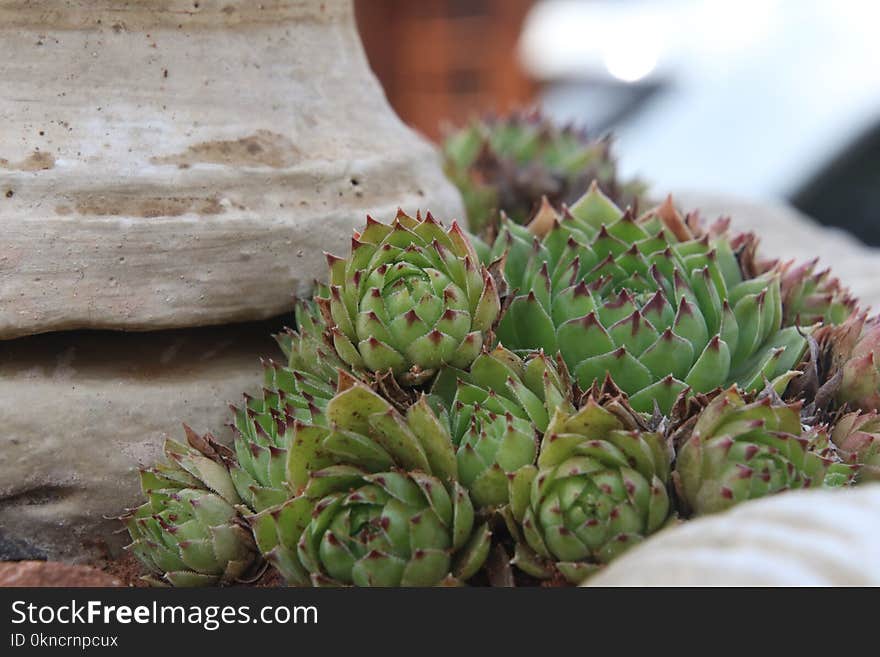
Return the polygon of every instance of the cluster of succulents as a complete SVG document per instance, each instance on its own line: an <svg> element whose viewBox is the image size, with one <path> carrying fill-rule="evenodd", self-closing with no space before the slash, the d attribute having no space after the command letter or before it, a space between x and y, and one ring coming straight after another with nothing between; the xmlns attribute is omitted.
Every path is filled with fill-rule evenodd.
<svg viewBox="0 0 880 657"><path fill-rule="evenodd" d="M681 216L671 200L643 213L621 208L601 191L601 177L569 205L543 202L529 220L502 216L483 240L427 215L400 213L388 224L368 218L346 257L328 256L329 282L296 307L297 330L277 336L288 362L266 361L263 393L233 410L233 448L188 431L188 447L170 441L165 449L171 464L144 471L141 483L148 502L125 516L134 551L157 579L173 585L229 584L273 567L292 586L360 586L577 583L630 547L670 525L789 489L846 486L880 476L880 320L867 318L837 281L814 266L759 261L755 236L734 234L726 220L705 225L696 213ZM545 157L523 142L525 164ZM525 139L509 126L497 143ZM511 125L541 131L536 124L519 119Z"/></svg>

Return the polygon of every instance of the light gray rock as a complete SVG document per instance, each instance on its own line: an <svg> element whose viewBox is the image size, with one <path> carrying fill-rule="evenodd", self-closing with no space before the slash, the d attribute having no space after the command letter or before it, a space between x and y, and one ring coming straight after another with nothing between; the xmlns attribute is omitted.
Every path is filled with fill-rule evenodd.
<svg viewBox="0 0 880 657"><path fill-rule="evenodd" d="M818 257L823 267L831 267L834 273L861 301L863 307L870 306L877 312L880 308L880 249L866 246L847 232L837 228L824 226L786 204L752 201L738 197L685 191L674 194L676 204L684 210L699 209L702 216L710 220L722 216L730 217L734 228L744 231L753 231L761 237L760 252L767 257L806 262Z"/></svg>
<svg viewBox="0 0 880 657"><path fill-rule="evenodd" d="M133 334L82 331L29 337L0 343L0 554L7 558L49 558L75 560L92 556L105 540L113 550L119 548L126 537L112 534L121 527L112 517L141 501L136 468L151 465L161 458L161 445L166 436L183 439L182 421L199 432L210 431L225 441L231 440L227 402L239 402L244 391L257 392L261 379L260 356L281 356L270 334L279 327L262 322L235 326Z"/></svg>
<svg viewBox="0 0 880 657"><path fill-rule="evenodd" d="M351 0L205 0L195 3L189 0L0 0L0 281L0 338L81 327L148 330L268 318L290 309L292 294L304 294L326 269L322 251L347 252L352 229L362 227L367 213L389 222L399 206L410 212L429 208L441 220L463 216L460 196L443 177L435 149L403 125L389 106L366 61L354 24Z"/></svg>

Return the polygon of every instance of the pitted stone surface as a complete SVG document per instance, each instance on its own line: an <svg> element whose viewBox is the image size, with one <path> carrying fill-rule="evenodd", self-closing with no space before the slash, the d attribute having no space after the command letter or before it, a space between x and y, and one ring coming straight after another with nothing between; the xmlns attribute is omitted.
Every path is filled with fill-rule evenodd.
<svg viewBox="0 0 880 657"><path fill-rule="evenodd" d="M363 226L366 213L390 222L399 206L410 212L429 209L440 219L461 218L462 207L457 191L445 180L434 148L403 125L389 106L366 61L354 24L351 0L201 0L67 0L53 4L38 0L0 0L0 117L0 338L87 327L140 330L206 325L267 318L289 310L293 294L305 294L326 269L322 251L346 253L352 231Z"/></svg>
<svg viewBox="0 0 880 657"><path fill-rule="evenodd" d="M242 325L136 334L82 331L34 336L0 343L0 555L7 559L40 558L75 560L92 557L107 547L116 551L126 541L115 518L126 508L141 503L137 469L159 461L165 436L183 440L182 421L200 432L210 431L221 440L230 441L228 402L240 403L242 392L257 393L261 380L260 357L281 357L270 335L281 323L260 322Z"/></svg>

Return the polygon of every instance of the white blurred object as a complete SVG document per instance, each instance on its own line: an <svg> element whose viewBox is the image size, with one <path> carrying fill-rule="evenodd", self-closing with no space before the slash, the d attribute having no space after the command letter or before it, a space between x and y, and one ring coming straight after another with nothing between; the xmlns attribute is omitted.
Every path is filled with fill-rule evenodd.
<svg viewBox="0 0 880 657"><path fill-rule="evenodd" d="M693 520L665 530L628 552L587 582L585 586L879 586L880 579L880 484L872 484L853 489L793 491L742 504L726 512Z"/></svg>
<svg viewBox="0 0 880 657"><path fill-rule="evenodd" d="M880 3L851 0L725 0L632 0L625 2L569 0L543 0L529 14L521 40L520 54L527 71L550 84L544 100L547 112L561 119L583 121L590 116L585 87L662 85L657 95L614 125L623 175L642 174L659 192L686 187L766 198L781 198L793 192L843 147L876 122L880 107L880 44L875 30L880 21Z"/></svg>

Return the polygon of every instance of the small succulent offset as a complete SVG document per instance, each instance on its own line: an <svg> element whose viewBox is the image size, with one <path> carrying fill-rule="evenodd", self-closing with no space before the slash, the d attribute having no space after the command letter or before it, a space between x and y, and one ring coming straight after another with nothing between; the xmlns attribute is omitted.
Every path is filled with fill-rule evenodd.
<svg viewBox="0 0 880 657"><path fill-rule="evenodd" d="M845 415L834 425L830 438L837 447L845 461L858 466L858 476L860 480L880 481L880 416L876 411L866 412L855 411Z"/></svg>
<svg viewBox="0 0 880 657"><path fill-rule="evenodd" d="M293 586L418 586L581 581L625 550L675 523L789 489L846 486L880 477L880 321L856 310L856 302L829 272L807 265L757 260L755 236L734 234L725 220L705 226L696 214L680 215L671 200L640 215L617 206L595 183L577 198L568 175L559 174L559 196L544 201L529 220L519 195L484 179L465 192L474 225L490 225L485 242L428 215L399 213L388 225L369 218L346 259L328 255L329 283L295 308L296 328L276 336L287 362L266 361L262 392L233 409L233 448L187 430L188 445L166 443L168 462L141 473L146 503L124 516L134 552L159 582L180 586L233 584L251 579L269 565ZM479 129L446 145L470 168L466 153L508 152L524 171L578 161L583 173L589 143L563 129L552 139L531 119L495 129L488 145ZM542 185L537 173L516 179ZM511 219L493 214L505 202Z"/></svg>
<svg viewBox="0 0 880 657"><path fill-rule="evenodd" d="M783 320L785 325L797 324L807 326L822 323L830 325L840 325L851 316L856 308L858 302L840 282L832 276L830 269L817 270L818 259L797 266L792 262L783 263L779 267L781 275L781 291L785 314Z"/></svg>
<svg viewBox="0 0 880 657"><path fill-rule="evenodd" d="M443 365L465 368L478 356L499 314L500 300L495 280L479 259L470 242L455 222L447 232L432 216L412 218L400 211L390 226L368 219L366 229L353 238L350 257L346 259L329 256L330 276L329 296L317 299L331 332L333 345L339 357L353 369L376 373L390 370L403 386L418 385L433 377Z"/></svg>
<svg viewBox="0 0 880 657"><path fill-rule="evenodd" d="M595 139L584 130L569 126L560 128L537 111L513 113L503 117L490 117L472 121L467 125L447 135L442 147L448 176L458 187L464 199L470 229L476 233L497 227L500 210L516 223L524 225L531 216L544 196L556 207L574 201L591 180L597 180L604 190L622 206L634 205L645 192L645 186L638 181L620 182L617 177L616 164L611 154L611 140L607 137Z"/></svg>
<svg viewBox="0 0 880 657"><path fill-rule="evenodd" d="M566 371L560 369L541 352L534 352L524 359L498 345L494 350L478 357L467 372L447 368L434 384L434 394L445 401L452 440L456 450L460 478L478 506L499 506L508 502L508 479L517 469L535 462L540 439L556 409L574 409L571 402L572 386ZM450 384L445 379L456 378L455 387L446 391Z"/></svg>
<svg viewBox="0 0 880 657"><path fill-rule="evenodd" d="M232 454L219 455L215 449L222 449L186 427L189 446L167 439L164 449L169 465L159 465L141 471L141 487L148 500L121 518L133 539L128 548L148 567L153 582L181 586L199 586L231 584L255 575L261 561L254 539L240 511L240 500L222 459Z"/></svg>
<svg viewBox="0 0 880 657"><path fill-rule="evenodd" d="M838 375L840 379L836 394L836 402L867 411L880 410L880 317L869 318L865 313L856 313L838 326L830 326L825 328L817 339L821 342L831 362L828 376Z"/></svg>

